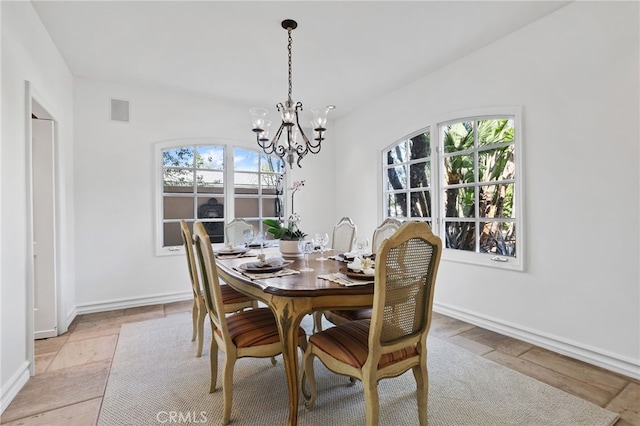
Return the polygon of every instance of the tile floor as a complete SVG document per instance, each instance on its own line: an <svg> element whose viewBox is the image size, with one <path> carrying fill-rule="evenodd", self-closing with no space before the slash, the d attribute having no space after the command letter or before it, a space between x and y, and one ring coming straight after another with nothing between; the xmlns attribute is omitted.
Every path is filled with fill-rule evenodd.
<svg viewBox="0 0 640 426"><path fill-rule="evenodd" d="M67 333L55 338L36 341L36 375L32 377L1 416L0 421L3 425L45 425L86 426L96 424L121 324L147 320L191 310L191 301L175 303L127 309L78 316ZM621 418L615 426L640 426L640 381L614 373L440 314L433 314L431 334L519 372L620 414Z"/></svg>

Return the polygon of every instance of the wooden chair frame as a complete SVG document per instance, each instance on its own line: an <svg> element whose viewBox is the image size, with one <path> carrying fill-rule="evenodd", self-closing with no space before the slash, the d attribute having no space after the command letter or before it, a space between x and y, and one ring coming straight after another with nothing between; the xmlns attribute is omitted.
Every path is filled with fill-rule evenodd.
<svg viewBox="0 0 640 426"><path fill-rule="evenodd" d="M207 310L200 284L194 252L193 241L192 235L185 220L181 220L181 234L185 251L193 295L192 316L193 331L192 336L192 341L198 340L196 357L200 357L202 353L204 334L204 321L207 314ZM258 308L257 300L246 297L230 288L225 288L223 294L225 312L229 313L238 311L249 308Z"/></svg>
<svg viewBox="0 0 640 426"><path fill-rule="evenodd" d="M379 421L379 400L377 386L378 380L399 376L411 368L416 381L420 425L427 425L428 374L427 369L427 336L431 322L434 289L442 248L441 239L432 233L428 225L422 222L408 222L401 226L393 236L383 242L377 254L373 307L371 320L354 321L311 336L302 361L303 368L302 387L307 409L312 408L317 396L312 360L316 357L331 371L357 379L363 382L366 411L365 417L367 426L377 425ZM337 359L329 353L319 349L314 342L321 334L338 331L342 327L352 327L357 324L368 326L367 355L360 369ZM411 300L414 308L410 332L406 331L407 310L397 314L396 306ZM406 354L380 367L381 357L404 350ZM416 246L420 247L421 252L428 252L430 257L416 258ZM311 392L306 392L304 386L305 376L310 384ZM393 276L394 281L388 291L388 277ZM428 263L416 267L421 259ZM417 274L415 270L428 271ZM402 321L396 317L404 316ZM421 307L418 300L423 300Z"/></svg>
<svg viewBox="0 0 640 426"><path fill-rule="evenodd" d="M201 222L195 222L194 227L194 236L197 256L202 274L205 303L210 321L213 335L210 351L210 368L211 372L210 393L214 392L217 384L218 350L224 351L225 355L223 370L223 384L224 404L222 424L225 425L229 423L232 405L233 383L233 373L235 364L238 358L247 357L272 358L272 364L276 364L273 357L282 353L282 343L279 336L275 317L269 308L259 308L248 311L243 311L227 316L224 311L221 288L213 251L207 232ZM233 338L230 333L228 323L238 318L247 317L254 314L259 314L263 315L257 323L263 324L266 317L273 320L266 325L257 326L247 332L252 341L242 346L236 345L235 341L240 341L244 333L243 329L245 325L252 326L250 320L244 321L236 332ZM260 332L265 329L275 333L278 338L270 343L259 343L262 339ZM306 335L303 329L299 327L299 345L304 352L307 346Z"/></svg>

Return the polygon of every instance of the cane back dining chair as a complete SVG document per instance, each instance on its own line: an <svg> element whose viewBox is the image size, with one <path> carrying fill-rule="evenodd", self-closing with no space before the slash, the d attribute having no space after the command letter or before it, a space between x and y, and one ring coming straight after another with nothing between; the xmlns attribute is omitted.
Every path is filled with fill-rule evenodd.
<svg viewBox="0 0 640 426"><path fill-rule="evenodd" d="M244 231L251 231L251 236L253 239L254 230L253 226L244 219L240 218L235 218L224 226L224 240L226 245L231 243L236 245L244 243Z"/></svg>
<svg viewBox="0 0 640 426"><path fill-rule="evenodd" d="M407 222L394 235L383 242L377 253L372 316L368 319L347 322L312 335L303 357L303 391L306 408L311 409L317 397L313 365L315 356L331 371L360 380L363 385L365 404L365 419L368 426L377 425L379 420L379 402L377 384L379 380L399 376L411 368L416 381L419 419L421 425L427 425L428 374L427 369L427 336L431 321L434 289L442 248L441 239L432 234L428 225L422 222ZM305 378L310 383L310 393L304 388Z"/></svg>
<svg viewBox="0 0 640 426"><path fill-rule="evenodd" d="M202 281L204 292L204 298L211 324L213 337L211 342L210 355L211 382L209 393L215 392L217 381L218 348L225 353L223 369L222 387L224 398L224 404L222 424L225 425L229 423L232 406L233 380L234 367L238 358L247 357L272 358L272 364L276 364L274 357L282 352L282 344L280 339L275 316L269 308L261 307L225 315L222 293L212 247L206 231L201 222L195 222L194 231L196 252L202 275ZM298 343L304 352L307 346L306 333L302 327L298 327Z"/></svg>
<svg viewBox="0 0 640 426"><path fill-rule="evenodd" d="M199 279L194 252L192 235L185 220L181 220L181 233L187 260L187 264L193 292L192 320L193 326L192 341L198 340L196 357L200 357L202 353L204 334L204 322L207 312ZM229 313L249 308L257 308L258 304L256 300L237 291L227 285L221 285L221 291L225 312Z"/></svg>
<svg viewBox="0 0 640 426"><path fill-rule="evenodd" d="M370 319L372 310L371 308L360 308L358 309L345 309L324 311L325 318L330 322L337 325L349 321L364 319ZM396 232L401 225L400 221L394 218L387 218L374 230L372 240L372 252L377 253L378 248L386 238L388 238ZM318 326L317 331L322 331L322 325L321 322Z"/></svg>

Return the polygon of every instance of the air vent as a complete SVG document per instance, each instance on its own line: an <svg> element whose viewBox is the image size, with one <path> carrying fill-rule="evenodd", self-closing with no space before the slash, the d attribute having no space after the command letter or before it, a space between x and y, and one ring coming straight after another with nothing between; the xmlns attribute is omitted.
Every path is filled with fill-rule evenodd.
<svg viewBox="0 0 640 426"><path fill-rule="evenodd" d="M129 122L129 101L115 99L111 99L111 121Z"/></svg>

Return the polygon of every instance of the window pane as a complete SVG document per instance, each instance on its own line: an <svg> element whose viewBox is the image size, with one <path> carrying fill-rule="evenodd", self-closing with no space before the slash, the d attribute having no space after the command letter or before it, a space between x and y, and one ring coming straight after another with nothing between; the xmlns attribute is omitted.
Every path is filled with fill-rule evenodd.
<svg viewBox="0 0 640 426"><path fill-rule="evenodd" d="M446 185L452 185L464 183L472 183L475 181L474 176L474 163L472 154L462 155L448 157L444 159L445 162L444 181Z"/></svg>
<svg viewBox="0 0 640 426"><path fill-rule="evenodd" d="M212 243L220 243L224 242L224 222L204 222L203 225Z"/></svg>
<svg viewBox="0 0 640 426"><path fill-rule="evenodd" d="M176 169L169 168L163 170L163 191L166 193L173 193L178 192L182 193L187 192L193 192L193 174L192 170Z"/></svg>
<svg viewBox="0 0 640 426"><path fill-rule="evenodd" d="M409 144L411 157L412 161L414 159L428 158L430 155L430 135L429 131L428 131L412 137L409 141Z"/></svg>
<svg viewBox="0 0 640 426"><path fill-rule="evenodd" d="M262 217L276 217L280 216L279 212L281 211L280 206L280 199L277 197L273 198L262 198Z"/></svg>
<svg viewBox="0 0 640 426"><path fill-rule="evenodd" d="M388 181L388 190L395 190L406 189L407 185L406 166L398 166L387 169Z"/></svg>
<svg viewBox="0 0 640 426"><path fill-rule="evenodd" d="M513 198L514 188L514 184L501 184L499 185L490 185L480 187L480 202L479 211L480 217L495 218L514 218Z"/></svg>
<svg viewBox="0 0 640 426"><path fill-rule="evenodd" d="M217 218L224 218L224 207L223 203L224 199L223 197L218 198L198 197L197 201L198 203L198 219Z"/></svg>
<svg viewBox="0 0 640 426"><path fill-rule="evenodd" d="M258 194L258 181L259 175L252 173L234 173L234 190L236 194Z"/></svg>
<svg viewBox="0 0 640 426"><path fill-rule="evenodd" d="M474 147L473 125L472 122L460 122L445 126L442 131L442 136L444 147L444 153L450 153L470 149Z"/></svg>
<svg viewBox="0 0 640 426"><path fill-rule="evenodd" d="M397 194L389 194L388 199L388 206L387 217L407 217L406 211L406 193L399 193Z"/></svg>
<svg viewBox="0 0 640 426"><path fill-rule="evenodd" d="M446 236L446 248L470 251L475 251L475 224L472 222L445 222Z"/></svg>
<svg viewBox="0 0 640 426"><path fill-rule="evenodd" d="M406 145L404 142L399 144L395 147L387 152L387 164L391 165L392 164L396 164L401 163L407 161L406 150Z"/></svg>
<svg viewBox="0 0 640 426"><path fill-rule="evenodd" d="M163 159L163 167L193 167L193 161L194 151L192 147L185 147L183 148L177 148L164 150L162 151Z"/></svg>
<svg viewBox="0 0 640 426"><path fill-rule="evenodd" d="M193 204L193 197L184 197L180 196L176 197L169 197L165 196L163 199L163 205L164 219L179 219L192 218L194 217Z"/></svg>
<svg viewBox="0 0 640 426"><path fill-rule="evenodd" d="M224 192L223 183L224 176L223 172L205 171L199 171L196 173L197 185L197 189L198 193L212 193L221 194Z"/></svg>
<svg viewBox="0 0 640 426"><path fill-rule="evenodd" d="M169 223L164 223L163 228L163 247L178 246L183 245L180 224L176 222Z"/></svg>
<svg viewBox="0 0 640 426"><path fill-rule="evenodd" d="M504 147L496 149L492 149L479 152L479 162L478 166L479 170L479 182L485 182L499 180L515 179L515 166L514 145L509 145Z"/></svg>
<svg viewBox="0 0 640 426"><path fill-rule="evenodd" d="M262 186L262 195L274 195L277 193L278 187L279 176L272 174L261 174Z"/></svg>
<svg viewBox="0 0 640 426"><path fill-rule="evenodd" d="M421 191L419 192L411 192L411 217L419 217L423 218L427 217L431 217L431 200L429 191Z"/></svg>
<svg viewBox="0 0 640 426"><path fill-rule="evenodd" d="M196 167L201 169L224 170L224 148L220 146L201 146L197 148L197 156Z"/></svg>
<svg viewBox="0 0 640 426"><path fill-rule="evenodd" d="M234 148L234 170L239 171L244 171L259 172L259 160L260 154L256 151L238 148Z"/></svg>
<svg viewBox="0 0 640 426"><path fill-rule="evenodd" d="M474 187L463 187L461 188L452 188L444 191L445 209L445 217L475 217L474 204Z"/></svg>
<svg viewBox="0 0 640 426"><path fill-rule="evenodd" d="M262 154L261 157L261 171L265 172L282 173L284 172L284 161L280 158Z"/></svg>
<svg viewBox="0 0 640 426"><path fill-rule="evenodd" d="M409 165L410 175L410 188L426 188L430 187L430 178L431 174L430 167L430 162L421 162Z"/></svg>
<svg viewBox="0 0 640 426"><path fill-rule="evenodd" d="M259 217L259 198L235 198L235 216L240 218L255 217Z"/></svg>
<svg viewBox="0 0 640 426"><path fill-rule="evenodd" d="M516 257L516 227L514 222L481 222L480 225L482 228L482 233L480 237L480 252L512 257Z"/></svg>
<svg viewBox="0 0 640 426"><path fill-rule="evenodd" d="M491 120L482 120L477 122L478 126L478 145L481 146L498 143L507 142L512 142L514 139L514 125L513 120L501 119L493 119Z"/></svg>

